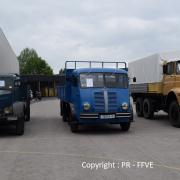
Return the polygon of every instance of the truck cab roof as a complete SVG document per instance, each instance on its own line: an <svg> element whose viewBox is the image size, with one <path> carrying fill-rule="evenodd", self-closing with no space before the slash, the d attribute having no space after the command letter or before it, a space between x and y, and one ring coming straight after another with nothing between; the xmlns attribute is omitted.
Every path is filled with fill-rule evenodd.
<svg viewBox="0 0 180 180"><path fill-rule="evenodd" d="M0 74L0 77L5 78L17 78L18 80L19 76L15 74Z"/></svg>
<svg viewBox="0 0 180 180"><path fill-rule="evenodd" d="M108 68L82 68L74 70L74 73L80 74L81 73L120 73L127 74L127 71L122 69Z"/></svg>

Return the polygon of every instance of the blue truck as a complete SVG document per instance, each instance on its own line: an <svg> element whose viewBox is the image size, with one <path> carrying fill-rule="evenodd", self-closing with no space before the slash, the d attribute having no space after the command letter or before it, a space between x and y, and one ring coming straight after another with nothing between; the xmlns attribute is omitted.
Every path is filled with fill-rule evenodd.
<svg viewBox="0 0 180 180"><path fill-rule="evenodd" d="M27 85L23 83L22 82L20 76L19 76L15 74L9 74L7 75L0 75L0 124L3 125L15 125L15 131L17 135L23 135L24 133L24 125L25 121L29 121L30 119L30 104L29 89Z"/></svg>
<svg viewBox="0 0 180 180"><path fill-rule="evenodd" d="M61 116L63 117L63 121L68 122L70 125L72 132L77 132L80 125L87 125L106 124L104 123L113 124L120 124L122 131L128 131L133 120L133 111L132 107L130 103L130 94L129 85L128 70L127 66L125 62L114 62L92 61L66 61L63 79L62 81L63 83L57 87L58 96L60 100L60 106ZM88 68L77 68L79 63L88 64ZM105 68L109 64L115 64L115 68ZM100 64L100 68L93 64ZM120 69L119 66L124 66Z"/></svg>

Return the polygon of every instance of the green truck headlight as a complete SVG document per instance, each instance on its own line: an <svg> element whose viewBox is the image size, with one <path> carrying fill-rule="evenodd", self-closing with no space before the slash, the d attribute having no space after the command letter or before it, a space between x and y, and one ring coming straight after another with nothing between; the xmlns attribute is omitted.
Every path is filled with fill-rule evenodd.
<svg viewBox="0 0 180 180"><path fill-rule="evenodd" d="M88 102L84 103L83 106L84 110L89 110L91 106Z"/></svg>
<svg viewBox="0 0 180 180"><path fill-rule="evenodd" d="M6 107L5 109L4 107L4 112L5 114L9 114L12 113L12 107Z"/></svg>
<svg viewBox="0 0 180 180"><path fill-rule="evenodd" d="M127 110L129 107L128 103L124 102L124 104L123 102L121 106L123 110Z"/></svg>

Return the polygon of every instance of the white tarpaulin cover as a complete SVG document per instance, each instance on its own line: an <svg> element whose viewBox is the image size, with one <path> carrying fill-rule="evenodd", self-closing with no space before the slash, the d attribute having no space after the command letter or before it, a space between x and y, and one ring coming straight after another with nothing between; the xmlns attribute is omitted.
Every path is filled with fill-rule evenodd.
<svg viewBox="0 0 180 180"><path fill-rule="evenodd" d="M0 30L0 74L7 74L14 73L19 74L19 64L17 58L10 45L6 38L1 29Z"/></svg>
<svg viewBox="0 0 180 180"><path fill-rule="evenodd" d="M164 61L168 61L167 62L171 61L180 60L180 51L174 51L176 52L171 52L156 54L146 57L143 58L129 63L128 67L129 69L129 75L132 79L132 77L136 77L136 83L133 83L131 79L130 83L132 84L149 83L161 82L163 77L163 68L162 66Z"/></svg>

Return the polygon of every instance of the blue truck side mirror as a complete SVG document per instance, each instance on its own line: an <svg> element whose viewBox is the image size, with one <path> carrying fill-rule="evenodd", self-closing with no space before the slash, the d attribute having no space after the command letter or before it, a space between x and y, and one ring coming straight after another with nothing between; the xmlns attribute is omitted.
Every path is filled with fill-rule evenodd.
<svg viewBox="0 0 180 180"><path fill-rule="evenodd" d="M136 77L133 77L133 82L136 82Z"/></svg>

